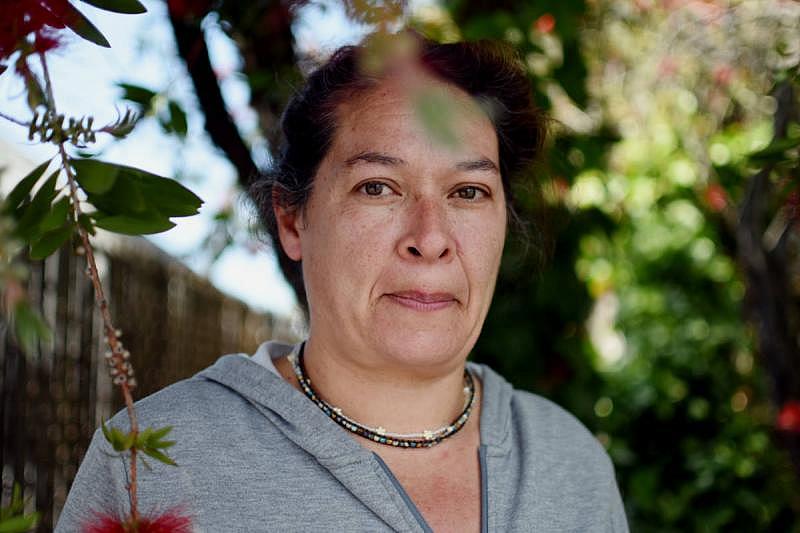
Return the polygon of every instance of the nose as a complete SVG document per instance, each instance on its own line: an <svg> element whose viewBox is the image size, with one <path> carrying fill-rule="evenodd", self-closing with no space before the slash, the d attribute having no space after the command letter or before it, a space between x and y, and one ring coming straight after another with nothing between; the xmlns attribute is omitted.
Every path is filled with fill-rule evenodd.
<svg viewBox="0 0 800 533"><path fill-rule="evenodd" d="M398 243L398 253L404 258L419 262L451 261L455 254L455 244L446 214L446 207L431 200L417 200L413 208L405 214L407 222L405 231Z"/></svg>

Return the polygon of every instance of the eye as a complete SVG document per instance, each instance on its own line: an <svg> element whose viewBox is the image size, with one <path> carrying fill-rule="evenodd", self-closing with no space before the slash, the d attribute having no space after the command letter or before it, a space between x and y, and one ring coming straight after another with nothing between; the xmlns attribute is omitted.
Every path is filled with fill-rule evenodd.
<svg viewBox="0 0 800 533"><path fill-rule="evenodd" d="M457 198L465 200L476 200L488 196L488 193L484 190L478 187L474 186L465 186L456 190L454 194Z"/></svg>
<svg viewBox="0 0 800 533"><path fill-rule="evenodd" d="M386 184L382 182L376 181L371 181L363 183L359 186L358 190L362 192L368 196L375 197L387 196L392 193L392 189Z"/></svg>

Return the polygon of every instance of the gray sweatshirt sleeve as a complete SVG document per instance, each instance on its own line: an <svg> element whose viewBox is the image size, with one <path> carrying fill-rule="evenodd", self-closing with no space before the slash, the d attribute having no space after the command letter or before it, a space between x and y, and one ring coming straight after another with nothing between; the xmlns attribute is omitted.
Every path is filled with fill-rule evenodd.
<svg viewBox="0 0 800 533"><path fill-rule="evenodd" d="M55 528L55 533L76 533L82 531L86 523L99 513L115 516L124 516L129 509L128 494L126 490L127 482L126 464L122 456L111 448L99 429L95 433L75 478L66 501Z"/></svg>
<svg viewBox="0 0 800 533"><path fill-rule="evenodd" d="M623 502L621 496L612 467L611 481L611 486L609 489L609 522L608 529L609 533L629 533L629 528Z"/></svg>

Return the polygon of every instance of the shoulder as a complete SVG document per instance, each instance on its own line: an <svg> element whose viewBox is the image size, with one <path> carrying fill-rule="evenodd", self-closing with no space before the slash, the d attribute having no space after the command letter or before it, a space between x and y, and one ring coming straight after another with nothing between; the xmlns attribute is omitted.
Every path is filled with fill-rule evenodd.
<svg viewBox="0 0 800 533"><path fill-rule="evenodd" d="M191 377L172 384L135 402L136 411L140 426L173 426L177 430L190 427L197 431L202 431L202 427L212 423L216 427L232 423L237 419L237 413L245 413L254 408L246 397L226 386L203 375L209 370L217 366L225 359L237 366L252 366L252 370L259 372L259 366L240 353L221 357L215 365ZM123 408L111 420L111 424L124 429L129 425L127 413Z"/></svg>
<svg viewBox="0 0 800 533"><path fill-rule="evenodd" d="M537 455L540 459L556 463L566 462L602 477L613 476L614 469L606 451L597 438L572 414L552 401L541 396L526 391L514 390L511 399L511 426L517 440L527 450Z"/></svg>

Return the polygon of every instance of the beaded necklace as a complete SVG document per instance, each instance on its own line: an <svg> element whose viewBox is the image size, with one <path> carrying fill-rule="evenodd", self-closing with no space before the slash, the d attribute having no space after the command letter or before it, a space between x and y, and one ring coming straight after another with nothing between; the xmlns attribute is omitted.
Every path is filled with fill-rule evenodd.
<svg viewBox="0 0 800 533"><path fill-rule="evenodd" d="M359 423L345 415L340 408L333 406L321 398L311 386L311 380L307 376L303 363L304 343L300 349L299 354L291 354L288 358L292 364L294 371L302 389L308 398L312 400L323 412L339 425L357 435L375 442L389 446L408 448L430 448L458 432L467 423L475 402L475 389L473 377L465 367L464 376L465 384L464 388L465 400L464 408L460 415L450 424L434 430L426 430L420 433L402 434L388 432L384 427L373 428Z"/></svg>

